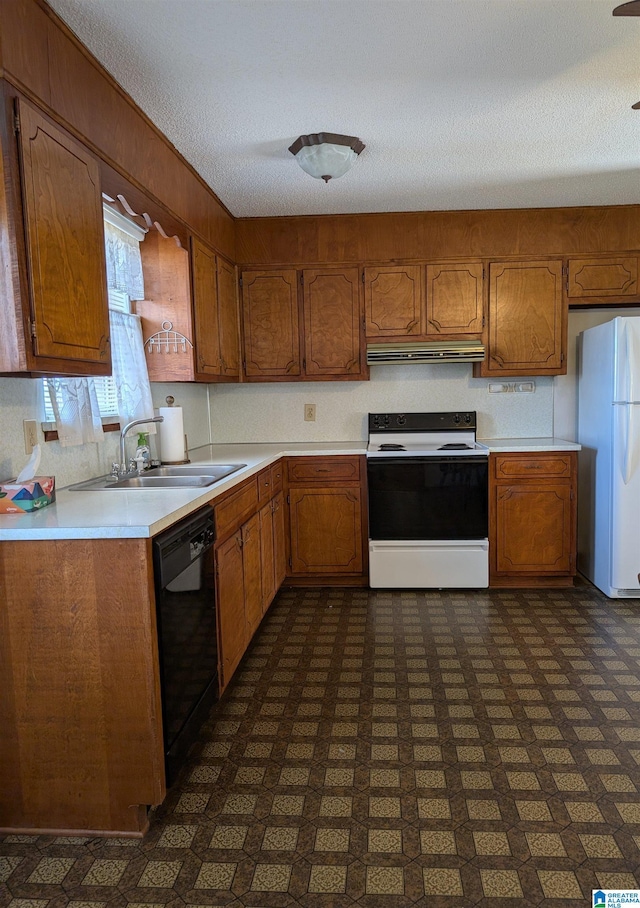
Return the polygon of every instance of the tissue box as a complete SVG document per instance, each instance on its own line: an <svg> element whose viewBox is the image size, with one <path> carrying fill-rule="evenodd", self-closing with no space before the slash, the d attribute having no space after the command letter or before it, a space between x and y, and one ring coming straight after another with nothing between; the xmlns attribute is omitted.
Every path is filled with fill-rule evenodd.
<svg viewBox="0 0 640 908"><path fill-rule="evenodd" d="M55 476L37 476L30 480L18 483L14 480L7 480L0 482L0 514L22 514L39 510L55 501Z"/></svg>

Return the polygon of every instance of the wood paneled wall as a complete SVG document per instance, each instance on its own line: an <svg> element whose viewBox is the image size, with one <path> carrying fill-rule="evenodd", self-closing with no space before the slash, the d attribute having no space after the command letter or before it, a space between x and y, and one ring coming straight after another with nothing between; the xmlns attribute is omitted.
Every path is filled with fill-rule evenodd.
<svg viewBox="0 0 640 908"><path fill-rule="evenodd" d="M387 262L397 259L436 260L440 258L568 255L640 250L640 205L610 207L387 213L352 215L258 218L236 219L237 263L261 265L287 263Z"/></svg>
<svg viewBox="0 0 640 908"><path fill-rule="evenodd" d="M0 58L4 77L38 103L114 168L180 218L213 247L234 261L235 257L235 220L204 182L125 92L42 0L0 0L1 30Z"/></svg>

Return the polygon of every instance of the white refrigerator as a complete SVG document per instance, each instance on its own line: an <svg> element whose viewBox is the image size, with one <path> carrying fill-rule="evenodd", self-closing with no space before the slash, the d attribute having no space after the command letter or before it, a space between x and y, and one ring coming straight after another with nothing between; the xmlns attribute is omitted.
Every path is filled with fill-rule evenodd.
<svg viewBox="0 0 640 908"><path fill-rule="evenodd" d="M578 357L578 441L583 445L579 457L578 528L578 568L594 585L611 598L640 598L640 317L620 317L585 331L579 336Z"/></svg>

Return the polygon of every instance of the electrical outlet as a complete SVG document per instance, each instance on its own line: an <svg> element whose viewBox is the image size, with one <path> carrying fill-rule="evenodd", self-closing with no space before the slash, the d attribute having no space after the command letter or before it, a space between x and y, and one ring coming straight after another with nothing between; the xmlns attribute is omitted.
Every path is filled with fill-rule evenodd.
<svg viewBox="0 0 640 908"><path fill-rule="evenodd" d="M304 421L316 421L316 404L304 404Z"/></svg>
<svg viewBox="0 0 640 908"><path fill-rule="evenodd" d="M38 437L37 420L23 420L23 426L25 449L25 454L31 454L33 448L38 442Z"/></svg>

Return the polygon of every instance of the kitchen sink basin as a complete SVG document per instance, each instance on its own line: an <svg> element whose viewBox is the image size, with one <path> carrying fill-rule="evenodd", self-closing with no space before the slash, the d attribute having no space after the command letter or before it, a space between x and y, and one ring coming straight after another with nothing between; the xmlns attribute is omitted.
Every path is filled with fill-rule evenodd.
<svg viewBox="0 0 640 908"><path fill-rule="evenodd" d="M165 466L151 469L135 476L125 478L117 481L109 475L103 476L70 486L68 491L91 491L114 490L196 488L206 487L214 484L231 475L246 466L245 464L204 465L187 465Z"/></svg>

